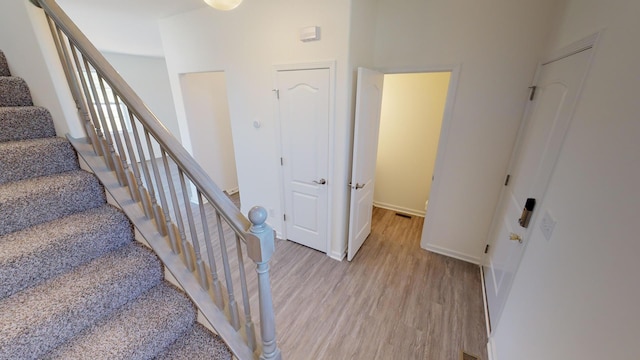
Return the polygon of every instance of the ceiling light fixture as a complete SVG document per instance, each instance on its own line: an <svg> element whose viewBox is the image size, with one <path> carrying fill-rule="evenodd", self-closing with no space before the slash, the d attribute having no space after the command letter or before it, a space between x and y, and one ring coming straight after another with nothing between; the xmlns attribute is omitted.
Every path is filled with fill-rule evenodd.
<svg viewBox="0 0 640 360"><path fill-rule="evenodd" d="M241 4L242 0L204 0L204 2L208 4L210 6L218 10L226 11L235 9L235 8Z"/></svg>

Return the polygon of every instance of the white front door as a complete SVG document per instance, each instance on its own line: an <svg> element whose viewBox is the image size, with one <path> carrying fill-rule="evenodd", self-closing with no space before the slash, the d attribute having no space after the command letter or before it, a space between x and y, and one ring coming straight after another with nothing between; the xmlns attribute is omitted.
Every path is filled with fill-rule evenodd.
<svg viewBox="0 0 640 360"><path fill-rule="evenodd" d="M282 162L284 186L285 220L286 238L293 241L323 252L327 252L328 186L328 140L330 105L330 68L320 68L318 69L290 70L277 70L278 106L279 110L282 150Z"/></svg>
<svg viewBox="0 0 640 360"><path fill-rule="evenodd" d="M539 207L557 159L577 101L581 84L586 74L592 49L588 49L575 54L549 63L542 66L537 83L530 114L523 125L513 157L508 183L501 196L501 200L497 208L489 238L489 250L484 267L486 294L489 311L489 316L492 329L496 327L531 230L540 212ZM528 199L535 199L537 206L533 210L531 221L526 229L518 222Z"/></svg>
<svg viewBox="0 0 640 360"><path fill-rule="evenodd" d="M356 105L352 169L350 188L350 210L347 260L351 261L370 233L371 227L377 153L384 74L364 68L358 68Z"/></svg>

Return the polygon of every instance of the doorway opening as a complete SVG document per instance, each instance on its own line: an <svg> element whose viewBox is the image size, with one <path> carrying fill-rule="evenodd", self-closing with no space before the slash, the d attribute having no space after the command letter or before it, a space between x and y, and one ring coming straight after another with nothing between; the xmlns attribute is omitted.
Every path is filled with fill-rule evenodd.
<svg viewBox="0 0 640 360"><path fill-rule="evenodd" d="M451 76L451 72L432 72L385 74L383 91L375 177L374 206L413 216L425 217L428 205L436 158Z"/></svg>
<svg viewBox="0 0 640 360"><path fill-rule="evenodd" d="M372 207L384 208L404 215L426 217L426 210L435 172L441 161L437 151L443 147L440 137L446 138L448 124L446 120L450 115L452 92L450 87L457 70L437 70L409 73L383 73L359 67L356 99L351 183L349 231L347 251L347 260L351 261L370 233Z"/></svg>
<svg viewBox="0 0 640 360"><path fill-rule="evenodd" d="M192 73L180 74L180 81L191 144L191 154L216 184L229 195L239 192L236 165L228 102L226 78L224 71Z"/></svg>

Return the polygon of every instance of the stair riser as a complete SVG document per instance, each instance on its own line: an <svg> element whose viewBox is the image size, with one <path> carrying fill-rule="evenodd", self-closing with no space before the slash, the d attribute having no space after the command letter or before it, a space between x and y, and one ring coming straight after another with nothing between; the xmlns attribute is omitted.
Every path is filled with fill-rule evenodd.
<svg viewBox="0 0 640 360"><path fill-rule="evenodd" d="M133 241L133 235L131 225L125 215L110 206L106 206L91 210L0 237L0 246L4 247L0 258L0 279L5 279L0 284L0 299L69 271L75 267L88 262Z"/></svg>
<svg viewBox="0 0 640 360"><path fill-rule="evenodd" d="M192 328L173 344L155 358L155 360L200 359L204 359L208 358L224 360L231 360L231 354L219 337L213 334L203 326L199 324L195 324Z"/></svg>
<svg viewBox="0 0 640 360"><path fill-rule="evenodd" d="M157 286L130 303L117 310L109 318L105 319L46 356L50 359L82 359L83 354L90 353L96 358L116 358L134 360L140 360L153 358L163 349L171 344L194 324L196 316L194 307L186 297L168 284L164 283ZM130 319L137 319L133 323Z"/></svg>
<svg viewBox="0 0 640 360"><path fill-rule="evenodd" d="M26 83L23 79L15 77L0 77L0 106L32 106L33 104L29 89Z"/></svg>
<svg viewBox="0 0 640 360"><path fill-rule="evenodd" d="M39 139L16 142L0 143L0 180L0 184L42 176L50 175L79 169L78 161L74 150L69 142L61 138L50 138L48 139Z"/></svg>
<svg viewBox="0 0 640 360"><path fill-rule="evenodd" d="M32 179L0 186L0 236L9 233L76 213L101 206L105 203L105 193L101 185L93 175L82 171L64 173L44 178Z"/></svg>
<svg viewBox="0 0 640 360"><path fill-rule="evenodd" d="M23 106L25 107L0 107L0 142L52 137L56 136L54 125L49 111L41 107Z"/></svg>

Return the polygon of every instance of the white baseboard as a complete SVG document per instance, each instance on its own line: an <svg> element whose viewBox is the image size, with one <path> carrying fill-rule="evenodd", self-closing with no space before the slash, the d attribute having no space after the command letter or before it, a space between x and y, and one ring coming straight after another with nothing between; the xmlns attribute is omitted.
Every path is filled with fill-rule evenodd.
<svg viewBox="0 0 640 360"><path fill-rule="evenodd" d="M481 259L477 257L462 253L452 250L444 248L439 246L427 244L427 245L423 247L426 250L443 255L465 261L473 264L480 265Z"/></svg>
<svg viewBox="0 0 640 360"><path fill-rule="evenodd" d="M491 334L491 330L490 323L488 307L486 292L486 286L484 275L483 266L481 265L479 266L481 279L481 284L483 299L483 305L485 317L485 321L487 336L487 338L489 338Z"/></svg>
<svg viewBox="0 0 640 360"><path fill-rule="evenodd" d="M342 261L346 256L347 250L345 249L341 251L331 251L330 253L326 254L331 258L338 261Z"/></svg>
<svg viewBox="0 0 640 360"><path fill-rule="evenodd" d="M198 201L197 196L195 191L193 191L191 196L190 194L190 202L193 204L197 205ZM228 190L224 190L229 196L233 195L239 192L239 189L240 188L236 187ZM202 198L203 204L207 204L208 200L203 196Z"/></svg>
<svg viewBox="0 0 640 360"><path fill-rule="evenodd" d="M239 192L239 187L233 187L235 188L225 190L228 195L233 195Z"/></svg>
<svg viewBox="0 0 640 360"><path fill-rule="evenodd" d="M374 206L385 209L402 213L415 216L421 217L425 217L425 213L426 214L424 210L416 210L398 206L391 204L379 202L374 201L373 204Z"/></svg>
<svg viewBox="0 0 640 360"><path fill-rule="evenodd" d="M488 342L487 340L487 352L488 360L497 360L495 352L495 345L492 337L491 336L491 331L487 299L486 294L486 290L484 274L483 267L482 265L479 266L481 278L481 284L483 299L483 303L485 318L485 322Z"/></svg>
<svg viewBox="0 0 640 360"><path fill-rule="evenodd" d="M492 338L489 338L489 340L487 343L487 352L488 360L498 360L497 357L495 350L495 345Z"/></svg>

